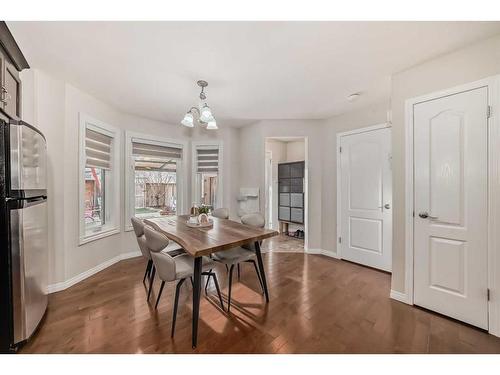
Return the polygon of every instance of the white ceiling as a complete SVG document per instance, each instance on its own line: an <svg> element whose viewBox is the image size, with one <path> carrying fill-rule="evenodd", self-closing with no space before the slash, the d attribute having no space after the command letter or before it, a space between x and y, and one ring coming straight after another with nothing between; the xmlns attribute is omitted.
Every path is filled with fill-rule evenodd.
<svg viewBox="0 0 500 375"><path fill-rule="evenodd" d="M208 101L220 125L240 126L258 119L312 119L325 118L389 99L391 74L478 40L500 33L500 22L8 22L9 27L32 67L44 69L126 112L171 123L178 123L188 108L197 102L198 88L195 81L202 78L210 83L207 89ZM346 95L362 91L362 96L355 102L347 102Z"/></svg>

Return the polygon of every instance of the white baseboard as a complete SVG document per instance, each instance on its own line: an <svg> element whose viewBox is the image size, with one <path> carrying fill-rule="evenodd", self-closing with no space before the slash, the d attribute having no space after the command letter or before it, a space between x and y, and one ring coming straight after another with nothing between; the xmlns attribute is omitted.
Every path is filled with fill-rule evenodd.
<svg viewBox="0 0 500 375"><path fill-rule="evenodd" d="M391 289L390 294L390 298L406 304L411 304L409 300L409 296L405 293L399 292Z"/></svg>
<svg viewBox="0 0 500 375"><path fill-rule="evenodd" d="M338 254L327 250L321 249L312 249L310 248L304 251L307 254L319 255L323 255L334 258L335 259L341 259L336 255Z"/></svg>
<svg viewBox="0 0 500 375"><path fill-rule="evenodd" d="M93 275L101 271L122 260L136 257L141 255L141 251L135 251L121 254L102 263L69 279L65 281L53 284L48 285L47 290L49 294L64 290Z"/></svg>

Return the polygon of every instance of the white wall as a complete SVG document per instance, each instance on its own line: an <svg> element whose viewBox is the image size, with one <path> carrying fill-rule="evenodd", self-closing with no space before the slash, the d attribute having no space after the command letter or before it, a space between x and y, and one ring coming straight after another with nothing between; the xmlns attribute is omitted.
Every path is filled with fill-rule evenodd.
<svg viewBox="0 0 500 375"><path fill-rule="evenodd" d="M305 160L305 144L304 140L300 140L296 141L290 141L286 142L286 161L291 162L297 161L301 161Z"/></svg>

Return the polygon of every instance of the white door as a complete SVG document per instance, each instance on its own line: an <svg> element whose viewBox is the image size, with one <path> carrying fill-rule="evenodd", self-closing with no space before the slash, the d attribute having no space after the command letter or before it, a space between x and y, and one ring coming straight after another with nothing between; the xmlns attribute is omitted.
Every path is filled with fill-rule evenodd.
<svg viewBox="0 0 500 375"><path fill-rule="evenodd" d="M391 272L392 258L392 191L391 160L391 131L389 127L340 137L341 152L340 157L341 178L340 193L340 216L341 235L339 241L341 258L351 261Z"/></svg>
<svg viewBox="0 0 500 375"><path fill-rule="evenodd" d="M414 232L414 303L421 306L482 328L488 329L487 288L487 149L487 108L488 90L484 87L414 105L414 205L415 209Z"/></svg>

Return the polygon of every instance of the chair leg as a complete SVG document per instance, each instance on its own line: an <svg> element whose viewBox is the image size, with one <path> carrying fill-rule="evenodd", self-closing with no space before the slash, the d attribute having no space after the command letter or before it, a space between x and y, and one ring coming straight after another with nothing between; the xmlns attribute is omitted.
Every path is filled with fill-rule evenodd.
<svg viewBox="0 0 500 375"><path fill-rule="evenodd" d="M253 263L258 279L262 290L262 293L264 293L264 289L262 281L259 270L258 269L256 262L253 260L248 261L252 263Z"/></svg>
<svg viewBox="0 0 500 375"><path fill-rule="evenodd" d="M228 266L226 263L225 265L226 271L228 274L229 270Z"/></svg>
<svg viewBox="0 0 500 375"><path fill-rule="evenodd" d="M149 258L147 265L144 276L143 280L143 284L145 282L146 278L147 277L149 276L151 269L152 264L152 260L150 259Z"/></svg>
<svg viewBox="0 0 500 375"><path fill-rule="evenodd" d="M211 276L213 275L212 270L213 269L210 269L207 275L207 278L205 288L205 293L207 296L207 290L210 279Z"/></svg>
<svg viewBox="0 0 500 375"><path fill-rule="evenodd" d="M234 263L229 269L229 278L228 295L228 312L230 311L231 301L232 280L233 271L234 267Z"/></svg>
<svg viewBox="0 0 500 375"><path fill-rule="evenodd" d="M152 273L154 266L154 264L152 260L151 259L151 264L148 275L148 278L151 278Z"/></svg>
<svg viewBox="0 0 500 375"><path fill-rule="evenodd" d="M155 306L155 308L156 310L159 303L160 299L165 283L165 281L162 281L161 285L157 298Z"/></svg>
<svg viewBox="0 0 500 375"><path fill-rule="evenodd" d="M190 279L192 287L194 288L194 282L192 277L191 275Z"/></svg>
<svg viewBox="0 0 500 375"><path fill-rule="evenodd" d="M172 339L174 337L176 320L177 312L178 308L178 304L180 288L184 282L185 280L186 279L181 279L177 284L176 288L174 304L173 315L172 326L171 331L171 335Z"/></svg>
<svg viewBox="0 0 500 375"><path fill-rule="evenodd" d="M237 271L238 281L240 281L240 263L238 263L237 266Z"/></svg>
<svg viewBox="0 0 500 375"><path fill-rule="evenodd" d="M212 275L214 279L214 283L217 291L221 306L221 307L224 312L224 309L223 302L220 290L219 285L216 274L211 272L211 277Z"/></svg>
<svg viewBox="0 0 500 375"><path fill-rule="evenodd" d="M154 265L152 267L152 272L149 285L149 290L148 292L147 301L149 301L152 289L155 273L156 273L156 269Z"/></svg>

